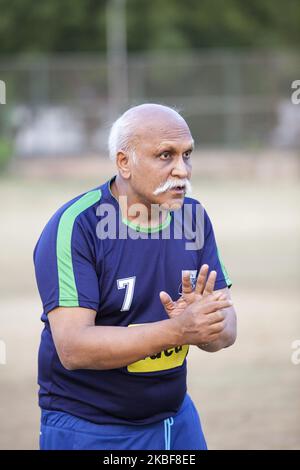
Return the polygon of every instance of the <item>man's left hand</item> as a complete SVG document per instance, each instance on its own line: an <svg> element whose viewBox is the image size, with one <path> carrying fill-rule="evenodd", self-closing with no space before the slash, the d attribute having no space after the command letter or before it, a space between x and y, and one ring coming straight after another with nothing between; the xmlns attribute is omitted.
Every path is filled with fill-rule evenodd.
<svg viewBox="0 0 300 470"><path fill-rule="evenodd" d="M226 295L223 291L214 292L214 288L217 275L216 271L211 271L207 279L209 267L206 263L201 267L194 290L192 286L189 271L184 271L182 278L182 295L177 301L173 301L169 294L164 291L160 292L160 298L167 314L171 318L181 314L187 306L194 302L199 301L204 303L216 300L226 300Z"/></svg>

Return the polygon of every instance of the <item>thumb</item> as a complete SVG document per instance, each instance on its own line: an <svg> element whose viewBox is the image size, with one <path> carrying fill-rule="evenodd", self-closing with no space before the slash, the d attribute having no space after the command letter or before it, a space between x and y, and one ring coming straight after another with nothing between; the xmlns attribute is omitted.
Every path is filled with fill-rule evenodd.
<svg viewBox="0 0 300 470"><path fill-rule="evenodd" d="M174 308L174 303L170 295L163 291L161 291L159 295L160 297L161 303L162 303L164 307L167 312L167 313Z"/></svg>

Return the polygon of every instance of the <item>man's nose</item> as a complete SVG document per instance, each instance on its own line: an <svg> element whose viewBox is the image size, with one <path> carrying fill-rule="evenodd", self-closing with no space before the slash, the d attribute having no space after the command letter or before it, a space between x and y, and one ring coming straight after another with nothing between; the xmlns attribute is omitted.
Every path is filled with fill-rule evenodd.
<svg viewBox="0 0 300 470"><path fill-rule="evenodd" d="M176 160L176 163L173 169L172 170L172 176L182 178L187 178L189 174L189 172L186 164L183 158L181 157Z"/></svg>

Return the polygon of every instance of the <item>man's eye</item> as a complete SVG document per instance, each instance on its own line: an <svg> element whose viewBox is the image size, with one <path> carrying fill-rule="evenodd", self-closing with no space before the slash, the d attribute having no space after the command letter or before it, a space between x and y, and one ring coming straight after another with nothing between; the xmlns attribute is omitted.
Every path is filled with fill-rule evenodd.
<svg viewBox="0 0 300 470"><path fill-rule="evenodd" d="M164 152L160 154L160 158L164 160L167 160L170 156L170 152Z"/></svg>
<svg viewBox="0 0 300 470"><path fill-rule="evenodd" d="M191 157L191 151L186 151L188 152L183 153L183 158L186 159L190 159Z"/></svg>

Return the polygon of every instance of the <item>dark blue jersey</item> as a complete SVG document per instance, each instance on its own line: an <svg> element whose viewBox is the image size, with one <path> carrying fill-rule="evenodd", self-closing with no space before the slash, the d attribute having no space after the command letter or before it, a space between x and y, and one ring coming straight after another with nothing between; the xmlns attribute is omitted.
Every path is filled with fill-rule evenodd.
<svg viewBox="0 0 300 470"><path fill-rule="evenodd" d="M212 225L206 212L198 201L185 197L183 208L178 211L170 212L166 220L161 226L147 230L137 226L122 218L118 202L110 192L110 181L103 185L72 200L57 211L43 230L34 252L34 259L37 282L43 305L42 321L46 324L42 333L39 355L39 403L43 409L63 411L99 424L112 423L146 424L162 420L176 413L183 401L186 391L186 357L188 353L188 345L170 349L121 368L109 370L66 370L60 362L53 342L47 314L56 307L82 307L96 310L96 325L104 325L128 327L168 319L159 298L159 292L163 290L169 293L175 301L181 293L182 271L189 270L194 281L202 264L207 263L211 270L217 270L216 290L230 286L230 280L219 258Z"/></svg>

